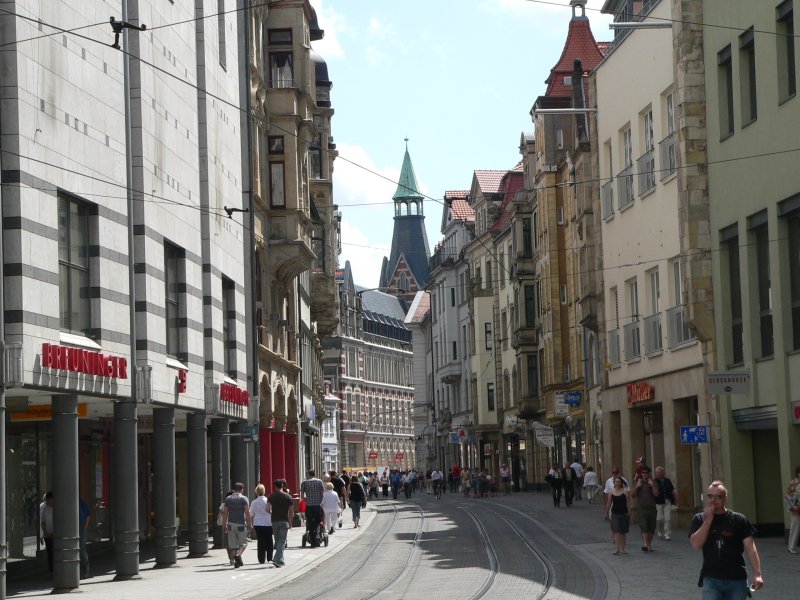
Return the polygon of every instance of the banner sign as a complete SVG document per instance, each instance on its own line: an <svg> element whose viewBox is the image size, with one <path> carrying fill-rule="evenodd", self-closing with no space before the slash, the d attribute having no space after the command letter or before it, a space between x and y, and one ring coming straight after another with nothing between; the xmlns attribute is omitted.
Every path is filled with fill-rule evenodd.
<svg viewBox="0 0 800 600"><path fill-rule="evenodd" d="M534 429L535 439L539 445L550 448L554 448L554 432L552 428L535 422Z"/></svg>

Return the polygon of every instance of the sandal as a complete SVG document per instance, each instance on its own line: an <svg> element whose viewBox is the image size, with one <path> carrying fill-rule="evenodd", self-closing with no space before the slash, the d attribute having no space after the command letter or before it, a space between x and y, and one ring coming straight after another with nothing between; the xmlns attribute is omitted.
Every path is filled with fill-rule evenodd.
<svg viewBox="0 0 800 600"><path fill-rule="evenodd" d="M611 554L613 555L618 555L621 553L618 551L616 551Z"/></svg>

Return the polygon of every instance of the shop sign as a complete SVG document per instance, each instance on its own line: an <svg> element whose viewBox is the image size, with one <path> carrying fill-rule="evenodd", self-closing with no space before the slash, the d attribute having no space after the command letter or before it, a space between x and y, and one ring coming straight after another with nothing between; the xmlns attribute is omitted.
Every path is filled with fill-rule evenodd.
<svg viewBox="0 0 800 600"><path fill-rule="evenodd" d="M655 394L654 385L646 381L641 381L639 382L631 383L627 385L628 405L630 407L640 404L653 401L655 398Z"/></svg>
<svg viewBox="0 0 800 600"><path fill-rule="evenodd" d="M370 460L374 460L377 459L378 454L374 451L370 451L368 456Z"/></svg>
<svg viewBox="0 0 800 600"><path fill-rule="evenodd" d="M792 424L800 424L800 401L796 401L791 403L792 409Z"/></svg>
<svg viewBox="0 0 800 600"><path fill-rule="evenodd" d="M566 417L568 414L568 406L565 400L565 394L562 390L562 392L556 392L555 395L554 405L555 417Z"/></svg>
<svg viewBox="0 0 800 600"><path fill-rule="evenodd" d="M730 394L747 395L749 390L750 373L746 371L740 371L738 372L711 372L707 374L707 382L709 393L714 394Z"/></svg>
<svg viewBox="0 0 800 600"><path fill-rule="evenodd" d="M396 460L398 461L402 461L404 458L404 453L402 452L397 452L395 455Z"/></svg>
<svg viewBox="0 0 800 600"><path fill-rule="evenodd" d="M536 442L540 445L550 448L554 448L554 431L551 427L538 423L534 423L534 431Z"/></svg>
<svg viewBox="0 0 800 600"><path fill-rule="evenodd" d="M27 410L20 412L14 412L10 413L10 421L31 421L52 420L52 404L40 405L29 406ZM78 417L86 417L88 413L87 403L78 403L77 410Z"/></svg>
<svg viewBox="0 0 800 600"><path fill-rule="evenodd" d="M127 358L115 356L80 348L71 347L54 344L42 343L41 364L43 368L62 370L82 373L90 375L120 379L127 379Z"/></svg>
<svg viewBox="0 0 800 600"><path fill-rule="evenodd" d="M219 385L220 400L224 402L228 402L240 406L249 406L249 392L245 389L239 387L235 385L226 383L223 383Z"/></svg>
<svg viewBox="0 0 800 600"><path fill-rule="evenodd" d="M564 399L565 404L569 406L579 406L581 401L582 394L581 391L570 391L565 394Z"/></svg>

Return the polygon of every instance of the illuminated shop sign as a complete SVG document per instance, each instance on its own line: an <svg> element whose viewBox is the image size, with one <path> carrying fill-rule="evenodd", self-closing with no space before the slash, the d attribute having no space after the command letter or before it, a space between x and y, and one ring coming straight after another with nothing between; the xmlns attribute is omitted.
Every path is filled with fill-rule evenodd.
<svg viewBox="0 0 800 600"><path fill-rule="evenodd" d="M654 385L646 381L638 382L627 384L628 406L632 407L638 404L654 401L655 397L655 392Z"/></svg>
<svg viewBox="0 0 800 600"><path fill-rule="evenodd" d="M53 369L83 373L89 375L122 379L128 379L127 368L128 362L126 358L101 353L80 348L70 347L53 344L42 343L41 359L42 367Z"/></svg>
<svg viewBox="0 0 800 600"><path fill-rule="evenodd" d="M222 402L228 402L238 406L249 406L249 394L247 390L232 384L222 383L219 387L219 397Z"/></svg>

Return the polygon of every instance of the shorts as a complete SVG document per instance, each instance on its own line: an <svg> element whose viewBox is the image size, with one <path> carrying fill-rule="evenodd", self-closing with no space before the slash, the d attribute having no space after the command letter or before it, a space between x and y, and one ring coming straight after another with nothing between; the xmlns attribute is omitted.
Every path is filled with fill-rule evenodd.
<svg viewBox="0 0 800 600"><path fill-rule="evenodd" d="M228 526L229 530L227 534L228 546L229 549L246 548L248 543L248 539L247 528L245 524L231 523L229 521Z"/></svg>
<svg viewBox="0 0 800 600"><path fill-rule="evenodd" d="M653 533L656 531L657 511L655 506L638 507L638 523L643 533Z"/></svg>
<svg viewBox="0 0 800 600"><path fill-rule="evenodd" d="M612 513L610 516L611 527L613 532L616 533L626 534L629 532L630 522L630 517L629 513L623 514L618 514Z"/></svg>

